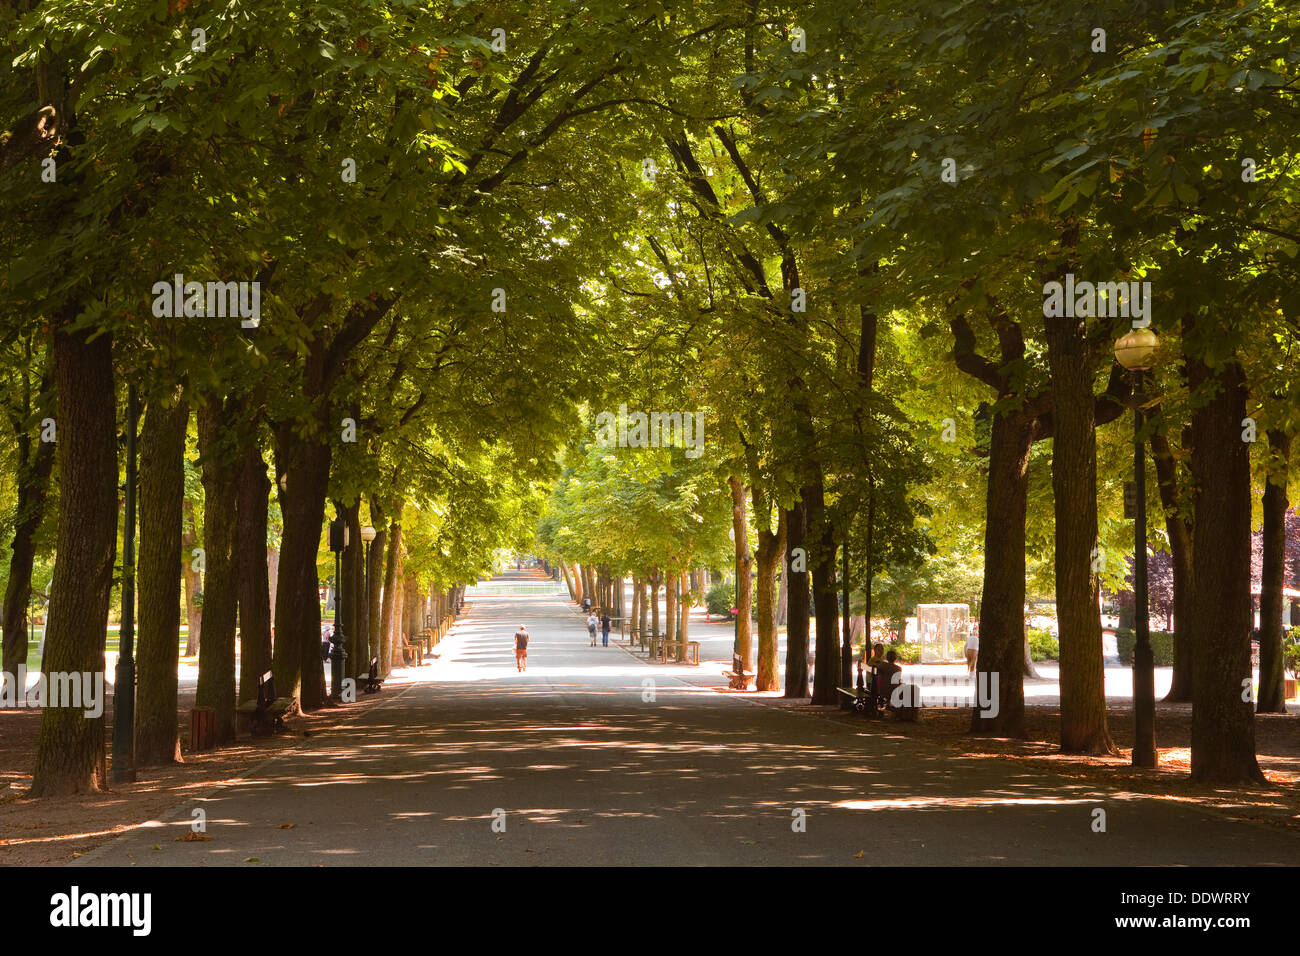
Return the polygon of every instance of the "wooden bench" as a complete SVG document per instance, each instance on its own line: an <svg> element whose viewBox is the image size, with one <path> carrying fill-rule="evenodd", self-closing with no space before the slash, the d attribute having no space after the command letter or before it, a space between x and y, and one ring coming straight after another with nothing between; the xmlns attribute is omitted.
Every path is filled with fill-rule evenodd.
<svg viewBox="0 0 1300 956"><path fill-rule="evenodd" d="M864 714L874 714L878 713L873 696L869 689L858 690L841 687L837 689L840 694L851 701L851 708L855 713Z"/></svg>
<svg viewBox="0 0 1300 956"><path fill-rule="evenodd" d="M743 669L739 672L728 670L723 672L723 676L727 678L729 682L729 689L742 690L748 690L749 683L756 675L751 673L749 674L744 673Z"/></svg>
<svg viewBox="0 0 1300 956"><path fill-rule="evenodd" d="M370 662L368 675L359 681L363 691L366 693L371 693L378 692L381 688L383 682L379 675L379 657L373 657Z"/></svg>
<svg viewBox="0 0 1300 956"><path fill-rule="evenodd" d="M257 700L247 700L236 707L237 717L244 718L250 723L251 731L254 736L269 736L284 728L284 719L297 705L294 697L276 697L273 672L269 670L258 679Z"/></svg>

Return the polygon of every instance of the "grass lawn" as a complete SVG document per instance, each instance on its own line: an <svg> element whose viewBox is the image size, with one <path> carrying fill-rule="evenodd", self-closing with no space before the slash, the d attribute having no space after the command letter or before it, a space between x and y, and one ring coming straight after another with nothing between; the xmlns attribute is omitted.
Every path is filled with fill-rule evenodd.
<svg viewBox="0 0 1300 956"><path fill-rule="evenodd" d="M41 665L41 656L38 651L41 630L37 628L33 633L29 645L29 650L26 665L29 672L39 670ZM117 654L119 647L120 626L111 624L108 628L106 647L107 652ZM181 625L180 632L179 652L183 655L188 635L188 625ZM193 662L198 658L182 658L182 660ZM136 637L138 648L138 630Z"/></svg>

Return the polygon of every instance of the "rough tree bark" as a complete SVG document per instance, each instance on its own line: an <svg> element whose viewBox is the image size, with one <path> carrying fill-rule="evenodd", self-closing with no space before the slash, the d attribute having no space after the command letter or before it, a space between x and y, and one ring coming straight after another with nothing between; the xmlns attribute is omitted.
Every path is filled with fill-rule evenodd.
<svg viewBox="0 0 1300 956"><path fill-rule="evenodd" d="M57 407L57 449L61 503L45 650L46 672L103 673L110 594L114 567L118 506L118 466L115 437L115 395L111 336L106 333L88 341L89 332L69 330L78 310L72 305L57 319L52 348ZM43 709L30 797L44 797L101 791L106 785L105 720L85 717L83 708L63 706Z"/></svg>
<svg viewBox="0 0 1300 956"><path fill-rule="evenodd" d="M752 651L751 617L753 602L753 587L751 575L754 564L754 556L749 545L746 512L745 490L740 478L731 475L728 480L732 498L732 520L735 539L736 603L738 618L736 627L738 652L745 667L750 667Z"/></svg>
<svg viewBox="0 0 1300 956"><path fill-rule="evenodd" d="M1268 435L1269 450L1275 464L1266 480L1263 497L1262 574L1260 606L1260 637L1259 691L1256 712L1287 713L1284 682L1283 625L1286 548L1285 526L1288 507L1287 490L1292 436L1279 430L1269 430Z"/></svg>
<svg viewBox="0 0 1300 956"><path fill-rule="evenodd" d="M387 677L391 671L392 659L392 635L394 616L398 611L396 597L400 578L401 528L400 521L395 518L389 524L387 543L387 552L384 559L382 608L381 612L379 657L381 675ZM394 509L394 513L400 516L401 510L399 506Z"/></svg>
<svg viewBox="0 0 1300 956"><path fill-rule="evenodd" d="M198 434L204 492L204 636L200 649L196 705L215 709L215 744L231 743L236 737L236 682L235 633L238 607L234 555L237 526L235 451L230 446L231 422L238 419L239 411L233 401L214 396L197 407Z"/></svg>
<svg viewBox="0 0 1300 956"><path fill-rule="evenodd" d="M1176 465L1167 435L1158 431L1151 436L1151 447L1172 561L1174 604L1174 661L1171 688L1164 700L1170 702L1190 702L1192 698L1195 650L1191 647L1192 587L1192 525L1179 500L1176 477ZM1159 420L1158 412L1152 416Z"/></svg>
<svg viewBox="0 0 1300 956"><path fill-rule="evenodd" d="M1060 628L1060 748L1065 753L1109 754L1117 752L1107 727L1099 604L1097 552L1095 404L1093 366L1085 318L1057 317L1044 319L1051 378L1054 427L1052 478L1054 496L1056 609ZM1023 630L1016 636L1024 642Z"/></svg>
<svg viewBox="0 0 1300 956"><path fill-rule="evenodd" d="M347 659L344 666L344 676L364 675L368 670L368 638L365 631L366 609L364 586L364 545L360 533L360 499L340 510L348 527L348 544L342 555L340 591L343 600L342 608L346 639Z"/></svg>
<svg viewBox="0 0 1300 956"><path fill-rule="evenodd" d="M237 520L235 545L237 557L237 593L240 653L239 701L256 700L258 678L271 667L272 653L269 567L266 558L269 498L271 486L259 441L255 439L247 442L241 450L237 470Z"/></svg>
<svg viewBox="0 0 1300 956"><path fill-rule="evenodd" d="M783 566L783 577L789 580L784 696L788 698L809 697L808 665L810 603L809 583L806 565L807 502L801 500L786 512L788 545Z"/></svg>
<svg viewBox="0 0 1300 956"><path fill-rule="evenodd" d="M321 708L326 698L324 674L320 651L320 622L319 585L316 562L324 519L331 450L322 437L305 438L296 431L296 423L280 423L274 427L280 503L283 519L283 529L275 611L274 672L278 694L299 697L303 710Z"/></svg>
<svg viewBox="0 0 1300 956"><path fill-rule="evenodd" d="M767 692L780 690L780 680L778 670L778 630L775 604L776 572L787 546L786 537L787 521L785 512L779 509L778 526L775 532L770 530L770 508L767 496L752 486L751 496L759 525L758 533L759 543L757 559L757 611L758 651L756 666L756 690Z"/></svg>
<svg viewBox="0 0 1300 956"><path fill-rule="evenodd" d="M837 551L834 534L824 502L823 486L819 469L817 479L808 490L810 494L808 514L810 534L816 534L810 554L812 593L817 629L812 703L825 706L838 705L839 697L837 690L839 685L841 648L835 566Z"/></svg>
<svg viewBox="0 0 1300 956"><path fill-rule="evenodd" d="M141 767L181 761L178 725L178 686L180 598L183 557L181 547L184 489L184 452L190 407L177 396L150 402L144 416L140 443L139 496L140 544L138 566L139 607L136 702L135 707L135 761Z"/></svg>
<svg viewBox="0 0 1300 956"><path fill-rule="evenodd" d="M382 597L384 581L384 568L383 563L387 540L387 525L382 504L372 498L370 502L371 521L376 530L376 536L369 549L369 593L367 598L368 614L367 628L368 642L368 658L365 662L366 674L369 667L369 658L379 656L382 639Z"/></svg>
<svg viewBox="0 0 1300 956"><path fill-rule="evenodd" d="M202 579L200 573L193 565L193 552L198 542L198 529L192 503L188 497L183 500L183 528L181 544L184 591L186 611L187 637L184 656L192 657L198 654L201 643L202 606Z"/></svg>
<svg viewBox="0 0 1300 956"><path fill-rule="evenodd" d="M1211 391L1210 402L1194 410L1191 422L1192 455L1191 466L1197 489L1194 502L1192 642L1195 650L1194 696L1191 729L1191 780L1200 783L1264 783L1255 755L1254 715L1249 692L1251 677L1251 519L1249 445L1241 439L1241 422L1246 416L1246 386L1240 364L1229 360L1213 371L1200 359L1188 358L1189 383L1195 392Z"/></svg>

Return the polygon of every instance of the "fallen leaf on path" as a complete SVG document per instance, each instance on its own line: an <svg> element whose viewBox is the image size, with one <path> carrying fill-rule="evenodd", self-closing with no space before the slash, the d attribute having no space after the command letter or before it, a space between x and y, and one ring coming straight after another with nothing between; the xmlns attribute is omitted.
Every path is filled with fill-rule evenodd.
<svg viewBox="0 0 1300 956"><path fill-rule="evenodd" d="M259 858L255 857L246 858L244 862L260 862Z"/></svg>
<svg viewBox="0 0 1300 956"><path fill-rule="evenodd" d="M193 831L189 831L183 836L176 838L176 842L204 842L212 840L212 837L206 834Z"/></svg>
<svg viewBox="0 0 1300 956"><path fill-rule="evenodd" d="M279 825L279 829L292 829L296 827L296 823L286 823Z"/></svg>
<svg viewBox="0 0 1300 956"><path fill-rule="evenodd" d="M859 850L854 856L855 859L859 859L863 857L864 853L864 850Z"/></svg>

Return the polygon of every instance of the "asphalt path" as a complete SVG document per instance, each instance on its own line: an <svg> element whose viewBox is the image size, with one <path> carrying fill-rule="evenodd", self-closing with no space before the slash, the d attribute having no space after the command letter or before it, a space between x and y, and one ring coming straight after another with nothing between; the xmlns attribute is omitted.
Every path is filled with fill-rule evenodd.
<svg viewBox="0 0 1300 956"><path fill-rule="evenodd" d="M382 691L386 699L337 730L307 739L252 770L246 778L179 805L162 817L80 858L75 865L909 865L1210 865L1289 864L1300 858L1300 839L1284 831L1133 793L1114 791L987 757L956 758L949 750L889 733L888 723L865 728L782 709L731 694L679 665L649 665L617 645L591 647L582 619L560 595L480 596L441 645L433 665L413 670L419 682ZM516 672L512 634L521 622L532 632L527 673ZM197 807L205 811L208 841L182 842Z"/></svg>

